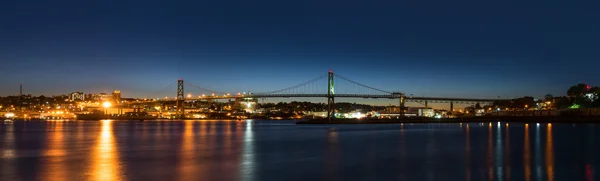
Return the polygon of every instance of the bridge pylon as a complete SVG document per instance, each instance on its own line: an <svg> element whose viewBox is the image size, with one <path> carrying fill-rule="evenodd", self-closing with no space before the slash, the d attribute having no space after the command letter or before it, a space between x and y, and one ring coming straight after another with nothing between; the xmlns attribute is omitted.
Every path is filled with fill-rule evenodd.
<svg viewBox="0 0 600 181"><path fill-rule="evenodd" d="M335 113L334 102L335 104L334 97L334 75L332 70L331 69L328 73L328 91L327 95L328 103L328 113L327 117L329 121L330 121L335 118Z"/></svg>
<svg viewBox="0 0 600 181"><path fill-rule="evenodd" d="M180 78L178 81L177 89L176 106L177 106L176 113L177 119L185 119L185 113L184 104L185 100L184 91L184 84L183 79Z"/></svg>

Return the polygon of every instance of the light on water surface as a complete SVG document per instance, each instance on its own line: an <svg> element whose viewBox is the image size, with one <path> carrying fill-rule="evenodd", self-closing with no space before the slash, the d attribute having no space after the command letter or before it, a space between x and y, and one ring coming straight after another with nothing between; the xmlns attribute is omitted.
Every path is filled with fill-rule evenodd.
<svg viewBox="0 0 600 181"><path fill-rule="evenodd" d="M83 122L17 122L3 125L0 129L1 137L0 180L44 180L49 177L53 180L203 180L261 180L271 181L294 177L300 180L367 180L377 177L383 180L483 180L506 181L513 180L536 181L565 180L583 180L592 176L583 174L588 164L588 173L594 173L596 161L593 153L600 151L594 146L598 140L593 138L594 127L582 124L575 128L568 124L533 123L527 124L505 122L505 127L499 121L494 129L493 121L484 123L372 125L337 125L333 126L295 125L293 121L266 121L262 120L230 121L175 120L134 122L104 120ZM573 156L573 149L582 149L587 151L566 165L556 158ZM18 146L24 137L39 144L23 148ZM572 143L574 139L587 139L581 142ZM39 168L31 171L23 171L23 168ZM570 167L582 168L576 171ZM27 162L34 158L36 162Z"/></svg>
<svg viewBox="0 0 600 181"><path fill-rule="evenodd" d="M122 180L120 170L120 164L118 160L118 153L116 149L115 139L113 136L113 120L101 120L101 130L99 135L95 146L91 156L92 161L91 168L92 175L91 179L94 180L103 181L107 180L116 181Z"/></svg>

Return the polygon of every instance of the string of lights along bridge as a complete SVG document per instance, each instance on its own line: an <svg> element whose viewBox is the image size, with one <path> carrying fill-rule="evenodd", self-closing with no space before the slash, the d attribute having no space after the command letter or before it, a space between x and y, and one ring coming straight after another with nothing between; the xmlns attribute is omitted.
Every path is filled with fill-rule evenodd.
<svg viewBox="0 0 600 181"><path fill-rule="evenodd" d="M164 93L176 87L176 97L170 99L166 97L163 99L159 98L151 100L160 102L167 101L176 101L177 109L177 117L184 118L184 112L183 105L186 101L225 99L248 98L297 98L318 97L327 98L328 119L333 119L335 98L377 98L398 99L400 108L404 108L405 102L417 102L426 105L429 103L449 103L452 111L454 103L464 103L468 104L485 103L491 103L500 99L455 98L441 97L419 97L407 96L402 92L396 92L386 91L363 84L334 73L330 70L327 74L323 74L301 83L288 87L272 91L256 93L244 92L240 92L233 94L224 92L216 91L186 82L182 78L176 82L169 85L153 94L149 97L155 97ZM191 94L185 95L186 88L193 90L195 97Z"/></svg>

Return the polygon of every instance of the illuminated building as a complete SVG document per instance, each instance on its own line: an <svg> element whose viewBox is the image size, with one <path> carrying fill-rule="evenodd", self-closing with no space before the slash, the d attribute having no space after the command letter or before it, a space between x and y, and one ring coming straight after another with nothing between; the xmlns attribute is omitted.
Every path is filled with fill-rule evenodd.
<svg viewBox="0 0 600 181"><path fill-rule="evenodd" d="M435 115L435 113L433 109L429 108L424 108L422 109L418 109L418 116L429 117L434 117Z"/></svg>
<svg viewBox="0 0 600 181"><path fill-rule="evenodd" d="M104 93L101 93L97 94L88 94L88 99L85 100L98 101L106 101L112 99L111 96L111 95Z"/></svg>
<svg viewBox="0 0 600 181"><path fill-rule="evenodd" d="M82 92L73 92L69 94L69 99L72 101L81 101L85 100L85 96L86 97L84 93Z"/></svg>
<svg viewBox="0 0 600 181"><path fill-rule="evenodd" d="M257 108L258 103L258 99L254 98L236 98L234 104L234 108L238 109L242 109L247 112L250 113L254 113Z"/></svg>
<svg viewBox="0 0 600 181"><path fill-rule="evenodd" d="M593 102L594 101L598 99L598 95L595 93L588 93L584 95L584 97Z"/></svg>
<svg viewBox="0 0 600 181"><path fill-rule="evenodd" d="M121 94L120 90L114 90L112 94L112 99L117 103L121 103Z"/></svg>

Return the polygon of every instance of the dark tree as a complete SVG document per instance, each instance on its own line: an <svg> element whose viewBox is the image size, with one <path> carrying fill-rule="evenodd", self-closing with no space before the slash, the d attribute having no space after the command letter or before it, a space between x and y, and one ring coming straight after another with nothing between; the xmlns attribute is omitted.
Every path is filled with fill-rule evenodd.
<svg viewBox="0 0 600 181"><path fill-rule="evenodd" d="M548 94L546 95L545 96L545 101L552 101L554 97L552 96L554 95Z"/></svg>
<svg viewBox="0 0 600 181"><path fill-rule="evenodd" d="M570 87L567 92L567 95L570 96L581 96L586 93L587 93L589 86L585 84L581 83Z"/></svg>

